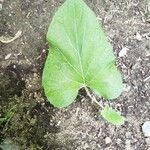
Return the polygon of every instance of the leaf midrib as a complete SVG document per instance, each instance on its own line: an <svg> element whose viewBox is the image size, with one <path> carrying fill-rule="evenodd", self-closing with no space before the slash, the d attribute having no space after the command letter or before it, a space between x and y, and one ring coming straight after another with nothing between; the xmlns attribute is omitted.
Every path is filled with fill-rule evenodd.
<svg viewBox="0 0 150 150"><path fill-rule="evenodd" d="M81 56L79 52L79 43L78 38L79 40L78 36L77 27L77 21L75 16L76 12L75 1L74 2L74 7L73 11L74 9L73 13L74 11L73 16L74 14L73 18L74 16L75 26L75 38L76 44L78 49L74 48L76 49L79 60L79 63L81 71L83 82L84 86L85 84L85 78L84 74L82 61Z"/></svg>

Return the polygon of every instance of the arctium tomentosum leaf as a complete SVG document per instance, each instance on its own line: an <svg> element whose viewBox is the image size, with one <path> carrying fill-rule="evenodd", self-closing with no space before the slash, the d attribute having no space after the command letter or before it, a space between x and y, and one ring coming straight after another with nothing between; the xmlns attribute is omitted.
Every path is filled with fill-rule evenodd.
<svg viewBox="0 0 150 150"><path fill-rule="evenodd" d="M122 81L121 76L115 65L115 59L112 48L107 39L95 15L85 3L83 0L67 0L58 10L53 18L48 30L47 36L47 40L49 44L49 51L47 59L44 68L42 80L44 88L45 93L48 99L54 106L59 107L65 107L72 103L76 97L80 88L84 86L90 87L93 90L99 95L107 99L113 99L119 96L122 90Z"/></svg>

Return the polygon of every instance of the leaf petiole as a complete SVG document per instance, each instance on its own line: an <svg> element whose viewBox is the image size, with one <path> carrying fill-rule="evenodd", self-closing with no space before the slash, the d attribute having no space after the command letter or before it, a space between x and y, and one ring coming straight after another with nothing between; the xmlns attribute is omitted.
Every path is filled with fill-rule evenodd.
<svg viewBox="0 0 150 150"><path fill-rule="evenodd" d="M89 91L89 90L86 86L84 87L86 92L88 96L92 101L92 103L94 103L98 105L99 107L104 108L96 99L94 95L93 97Z"/></svg>

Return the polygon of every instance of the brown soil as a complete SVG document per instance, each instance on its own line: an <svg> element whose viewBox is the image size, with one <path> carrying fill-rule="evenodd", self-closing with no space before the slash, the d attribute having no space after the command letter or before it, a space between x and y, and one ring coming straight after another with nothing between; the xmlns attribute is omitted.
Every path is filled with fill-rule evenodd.
<svg viewBox="0 0 150 150"><path fill-rule="evenodd" d="M0 117L3 118L7 115L9 119L0 124L0 141L3 146L5 141L11 141L9 146L13 145L15 150L17 145L22 150L98 150L149 150L150 146L148 138L145 138L141 130L141 126L145 121L150 120L150 80L147 79L150 75L150 6L149 1L131 0L88 0L87 3L93 10L101 21L107 35L114 48L114 52L117 58L117 63L122 74L124 86L124 91L120 97L115 101L109 102L112 107L118 109L126 118L125 125L118 128L108 123L100 116L98 107L91 103L84 90L81 90L75 102L67 108L61 109L54 108L45 98L41 84L41 79L43 67L47 53L47 44L45 38L49 23L56 10L63 2L62 0L0 0L0 4L2 5L0 27L0 36L14 36L18 30L22 30L22 36L8 44L0 43ZM127 55L123 57L119 57L119 53L124 48L128 48ZM109 103L99 98L99 100L104 103ZM112 139L107 143L108 138Z"/></svg>

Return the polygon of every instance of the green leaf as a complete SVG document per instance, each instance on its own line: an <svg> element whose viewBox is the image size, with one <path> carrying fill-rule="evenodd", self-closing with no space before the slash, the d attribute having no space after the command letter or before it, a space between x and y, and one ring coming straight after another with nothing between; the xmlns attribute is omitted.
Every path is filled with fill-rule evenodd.
<svg viewBox="0 0 150 150"><path fill-rule="evenodd" d="M49 44L49 52L43 72L42 81L44 88L45 93L48 99L54 106L59 107L65 107L72 103L76 97L79 89L86 86L89 87L96 92L99 96L103 96L107 99L113 99L119 96L122 90L122 81L121 76L119 72L115 66L115 59L112 48L107 39L102 29L97 20L95 15L85 3L84 1L80 0L67 0L58 10L53 18L48 30L47 36L47 40Z"/></svg>
<svg viewBox="0 0 150 150"><path fill-rule="evenodd" d="M101 115L109 122L115 125L119 126L124 124L125 118L122 116L121 116L120 112L118 112L111 108L107 106L108 107L106 107L101 111Z"/></svg>

